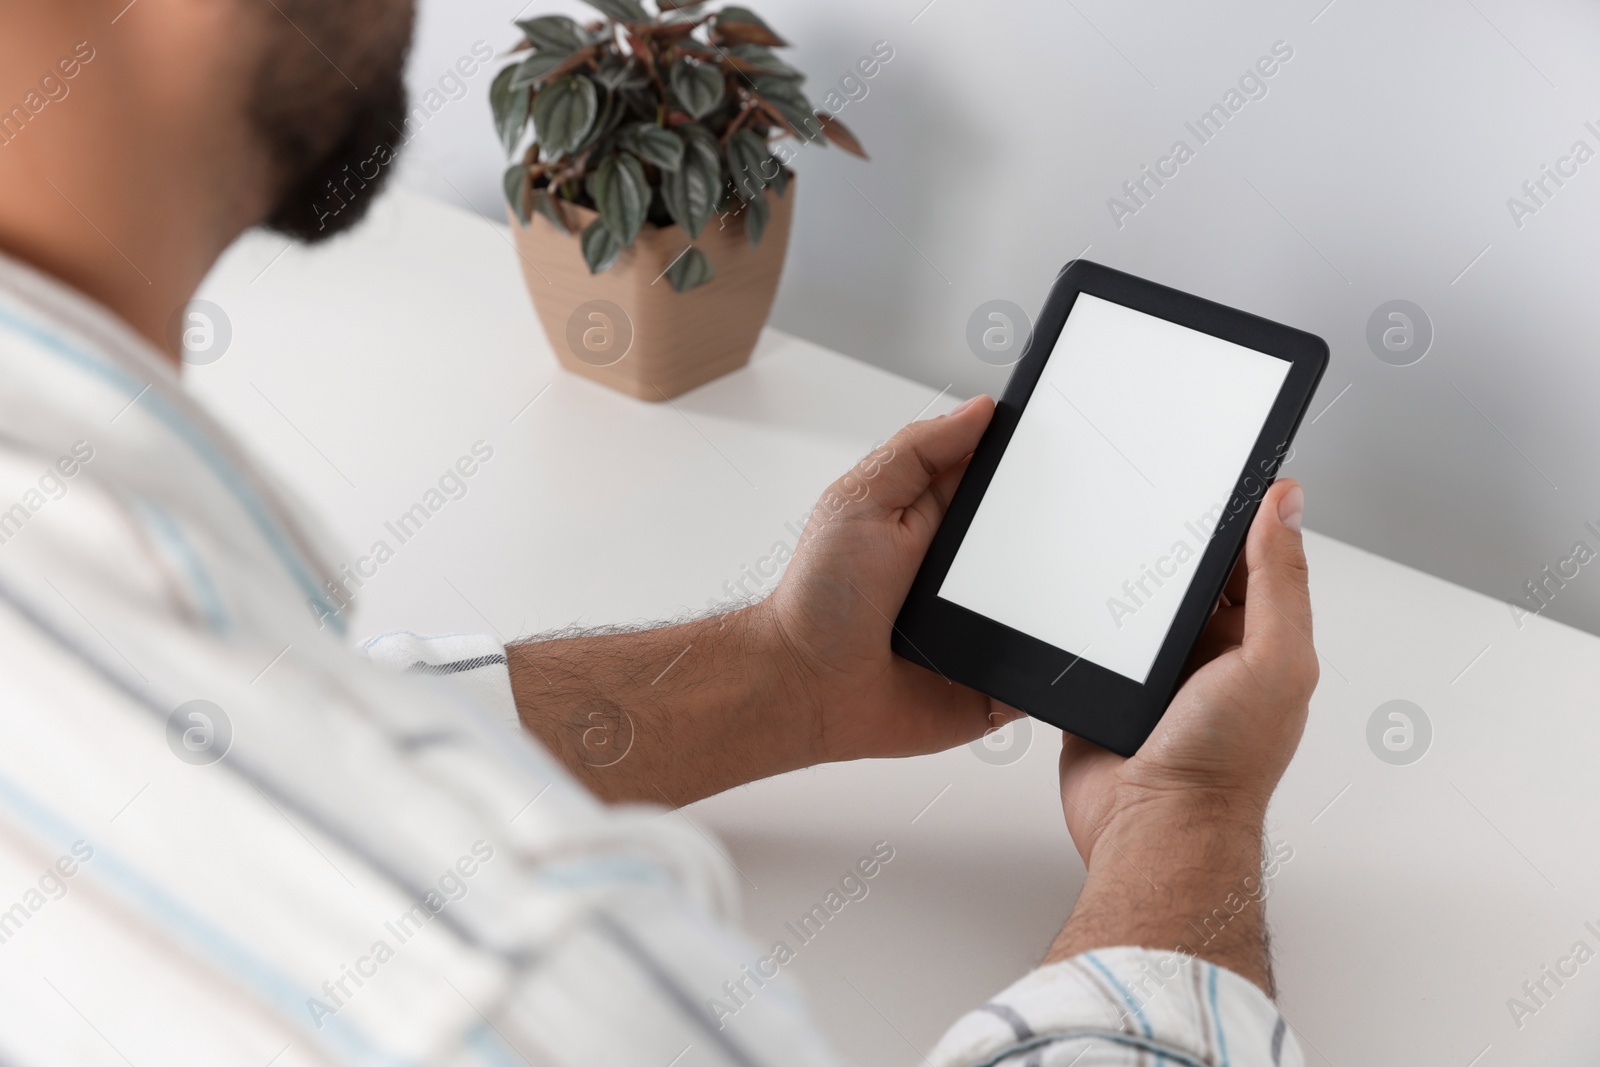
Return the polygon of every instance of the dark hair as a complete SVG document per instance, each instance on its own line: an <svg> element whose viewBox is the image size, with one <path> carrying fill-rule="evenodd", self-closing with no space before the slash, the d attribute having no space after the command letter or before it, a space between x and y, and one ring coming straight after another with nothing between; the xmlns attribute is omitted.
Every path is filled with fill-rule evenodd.
<svg viewBox="0 0 1600 1067"><path fill-rule="evenodd" d="M356 224L385 185L402 140L407 104L403 75L414 19L414 0L275 0L260 13L266 34L251 94L249 118L275 170L276 196L264 225L273 230L310 243L325 239Z"/></svg>

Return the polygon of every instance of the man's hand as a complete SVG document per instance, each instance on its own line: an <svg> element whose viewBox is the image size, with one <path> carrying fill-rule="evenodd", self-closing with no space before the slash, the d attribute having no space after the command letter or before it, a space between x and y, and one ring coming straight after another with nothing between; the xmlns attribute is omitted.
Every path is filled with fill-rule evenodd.
<svg viewBox="0 0 1600 1067"><path fill-rule="evenodd" d="M811 763L936 752L973 740L1021 713L896 656L889 650L892 626L977 443L993 414L993 402L980 394L945 416L908 425L829 488L813 513L797 553L772 596L757 609L786 655L787 674L808 701L817 732Z"/></svg>
<svg viewBox="0 0 1600 1067"><path fill-rule="evenodd" d="M1304 496L1298 483L1283 480L1269 490L1252 525L1245 552L1195 653L1192 672L1151 736L1131 759L1068 735L1061 760L1062 797L1068 828L1090 871L1083 893L1049 958L1058 959L1097 947L1129 944L1189 951L1233 969L1272 991L1261 905L1262 828L1269 799L1298 745L1319 671L1312 635L1308 576L1300 532Z"/></svg>
<svg viewBox="0 0 1600 1067"><path fill-rule="evenodd" d="M907 426L830 487L815 509L779 586L766 601L713 618L632 633L598 633L509 645L507 651L513 691L524 724L602 799L684 803L754 780L822 762L926 753L970 741L1021 714L893 655L889 644L895 617L994 407L981 395L943 416Z"/></svg>

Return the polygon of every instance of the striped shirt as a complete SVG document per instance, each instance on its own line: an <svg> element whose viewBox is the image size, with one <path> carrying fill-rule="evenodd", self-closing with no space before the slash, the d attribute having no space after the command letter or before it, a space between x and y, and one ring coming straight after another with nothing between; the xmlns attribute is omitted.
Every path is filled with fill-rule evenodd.
<svg viewBox="0 0 1600 1067"><path fill-rule="evenodd" d="M733 929L738 893L727 862L699 833L648 808L603 807L518 726L501 646L484 637L387 635L353 653L331 597L337 556L320 530L185 394L168 362L103 308L11 260L0 260L0 905L0 1065L387 1064L823 1065L838 1062L785 977L773 977L731 1016L710 1009L728 978L764 961ZM1300 1055L1272 1004L1244 979L1196 961L1116 948L1039 969L955 1024L932 1058L941 1065L1300 1064Z"/></svg>

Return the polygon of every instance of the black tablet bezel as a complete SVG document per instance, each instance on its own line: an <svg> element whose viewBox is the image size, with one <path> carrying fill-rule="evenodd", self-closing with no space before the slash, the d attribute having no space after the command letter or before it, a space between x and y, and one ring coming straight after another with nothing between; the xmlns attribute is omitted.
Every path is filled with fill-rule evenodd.
<svg viewBox="0 0 1600 1067"><path fill-rule="evenodd" d="M1183 669L1240 554L1252 518L1284 459L1329 360L1329 346L1315 335L1081 259L1069 262L1056 278L1026 345L896 620L891 646L899 655L1123 755L1133 755L1154 728L1178 689ZM1144 684L948 601L937 595L1080 292L1089 294L1290 362L1289 372L1217 526L1198 563L1196 573Z"/></svg>

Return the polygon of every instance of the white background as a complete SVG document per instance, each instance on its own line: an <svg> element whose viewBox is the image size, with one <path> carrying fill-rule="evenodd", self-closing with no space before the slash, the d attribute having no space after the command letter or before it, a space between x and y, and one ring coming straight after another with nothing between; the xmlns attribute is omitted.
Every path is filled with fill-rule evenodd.
<svg viewBox="0 0 1600 1067"><path fill-rule="evenodd" d="M1289 362L1081 293L938 595L1143 684L1168 632L1217 520L1221 516L1290 367ZM1176 568L1171 558L1175 544L1185 544L1192 556ZM1158 586L1147 570L1158 567L1171 575ZM1115 596L1129 613L1112 614L1107 602Z"/></svg>
<svg viewBox="0 0 1600 1067"><path fill-rule="evenodd" d="M1320 333L1332 344L1333 364L1309 420L1289 472L1307 481L1309 526L1506 600L1571 549L1586 520L1600 518L1600 363L1594 347L1600 159L1590 163L1519 231L1505 201L1569 147L1600 114L1600 7L1578 0L1234 0L933 0L764 0L753 5L789 38L817 96L880 38L892 42L897 56L843 114L874 157L866 164L830 150L801 155L797 227L774 325L958 394L1002 388L1006 373L980 363L964 344L965 318L982 301L1001 297L1035 310L1060 265L1090 245L1090 258ZM405 180L415 187L497 214L500 163L483 100L489 77L483 74L417 137ZM1121 231L1105 204L1280 38L1296 53L1255 100ZM430 85L478 39L509 46L517 14L581 8L513 0L425 0L413 87ZM1378 305L1400 297L1422 305L1438 329L1432 352L1412 367L1385 366L1365 346L1365 322ZM1590 568L1556 598L1549 614L1600 633L1600 577Z"/></svg>

